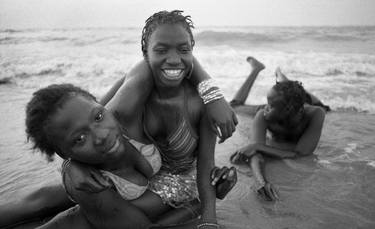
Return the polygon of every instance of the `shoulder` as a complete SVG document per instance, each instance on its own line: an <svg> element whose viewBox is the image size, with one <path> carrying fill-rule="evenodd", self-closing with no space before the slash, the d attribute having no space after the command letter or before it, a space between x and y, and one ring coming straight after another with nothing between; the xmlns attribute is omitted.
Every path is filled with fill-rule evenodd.
<svg viewBox="0 0 375 229"><path fill-rule="evenodd" d="M305 105L305 111L307 115L311 118L322 118L324 119L326 111L325 113L325 111L322 107L318 106L309 105Z"/></svg>

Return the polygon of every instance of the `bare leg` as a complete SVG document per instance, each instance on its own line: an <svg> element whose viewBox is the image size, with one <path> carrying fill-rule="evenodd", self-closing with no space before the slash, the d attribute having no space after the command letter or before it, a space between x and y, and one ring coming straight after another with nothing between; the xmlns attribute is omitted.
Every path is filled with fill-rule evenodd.
<svg viewBox="0 0 375 229"><path fill-rule="evenodd" d="M246 80L237 92L235 96L231 102L230 101L231 106L235 106L242 105L244 104L255 81L260 71L261 71L266 67L260 62L253 57L249 57L248 56L247 61L251 66L252 68L250 73Z"/></svg>
<svg viewBox="0 0 375 229"><path fill-rule="evenodd" d="M72 229L91 229L93 228L89 223L80 209L80 208L77 204L76 206L69 209L63 212L62 212L45 224L37 228L38 229L63 229L67 228Z"/></svg>
<svg viewBox="0 0 375 229"><path fill-rule="evenodd" d="M59 184L53 185L47 187L43 187L35 191L30 194L25 198L16 203L10 203L4 206L0 206L0 227L5 226L15 225L42 219L46 217L51 216L74 205L72 201L69 200L63 187Z"/></svg>

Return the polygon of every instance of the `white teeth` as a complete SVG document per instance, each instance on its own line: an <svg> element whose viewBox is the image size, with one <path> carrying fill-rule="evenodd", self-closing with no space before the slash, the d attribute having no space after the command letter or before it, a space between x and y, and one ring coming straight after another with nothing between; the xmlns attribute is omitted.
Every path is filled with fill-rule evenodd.
<svg viewBox="0 0 375 229"><path fill-rule="evenodd" d="M108 153L112 153L115 152L118 148L120 144L119 139L117 139L115 143L110 149L108 152Z"/></svg>
<svg viewBox="0 0 375 229"><path fill-rule="evenodd" d="M169 70L164 70L164 73L169 77L177 77L181 74L182 70L181 69L175 70L177 69L167 69Z"/></svg>

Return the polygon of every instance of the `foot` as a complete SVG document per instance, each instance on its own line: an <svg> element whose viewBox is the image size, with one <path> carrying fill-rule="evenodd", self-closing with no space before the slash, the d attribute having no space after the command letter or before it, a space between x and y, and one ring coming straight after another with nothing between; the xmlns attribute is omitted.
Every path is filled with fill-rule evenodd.
<svg viewBox="0 0 375 229"><path fill-rule="evenodd" d="M256 59L250 56L246 58L246 60L254 70L256 70L260 71L264 69L265 67L265 65Z"/></svg>
<svg viewBox="0 0 375 229"><path fill-rule="evenodd" d="M289 80L281 71L280 67L277 67L275 71L276 81L276 82L280 82L289 81Z"/></svg>

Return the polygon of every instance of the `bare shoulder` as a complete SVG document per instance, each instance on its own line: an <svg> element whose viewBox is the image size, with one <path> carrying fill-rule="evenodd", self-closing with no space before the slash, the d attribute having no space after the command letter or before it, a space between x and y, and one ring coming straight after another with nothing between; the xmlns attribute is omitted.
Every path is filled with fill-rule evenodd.
<svg viewBox="0 0 375 229"><path fill-rule="evenodd" d="M325 111L322 107L318 106L309 105L305 105L305 110L306 114L312 117L317 116L324 117L325 115Z"/></svg>

